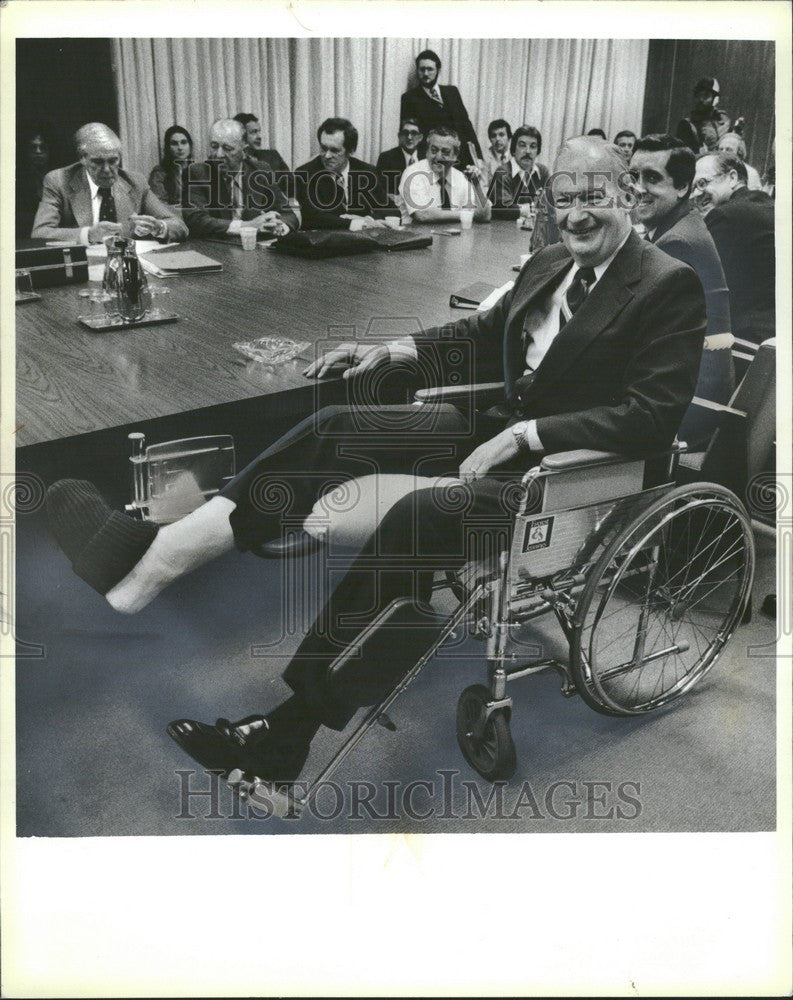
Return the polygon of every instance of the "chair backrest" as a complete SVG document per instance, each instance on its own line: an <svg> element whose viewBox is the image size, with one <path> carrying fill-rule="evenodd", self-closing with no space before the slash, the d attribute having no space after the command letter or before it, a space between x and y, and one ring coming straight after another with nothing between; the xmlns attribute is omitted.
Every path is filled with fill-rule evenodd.
<svg viewBox="0 0 793 1000"><path fill-rule="evenodd" d="M757 353L759 345L736 337L732 347L732 358L735 375L736 385L739 385L749 368Z"/></svg>
<svg viewBox="0 0 793 1000"><path fill-rule="evenodd" d="M776 433L775 338L762 343L730 402L731 409L746 413L743 432L738 434L734 420L720 427L714 434L701 467L702 478L728 484L740 494L757 474L772 467ZM734 470L740 465L745 466L737 479Z"/></svg>

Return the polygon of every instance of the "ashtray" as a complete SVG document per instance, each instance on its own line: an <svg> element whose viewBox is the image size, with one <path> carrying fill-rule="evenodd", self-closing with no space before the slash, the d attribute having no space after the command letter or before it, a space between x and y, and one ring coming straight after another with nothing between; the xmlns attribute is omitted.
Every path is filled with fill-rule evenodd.
<svg viewBox="0 0 793 1000"><path fill-rule="evenodd" d="M281 337L263 337L247 342L236 342L232 346L241 353L251 360L270 366L282 364L292 360L310 347L310 342L297 342L289 338Z"/></svg>

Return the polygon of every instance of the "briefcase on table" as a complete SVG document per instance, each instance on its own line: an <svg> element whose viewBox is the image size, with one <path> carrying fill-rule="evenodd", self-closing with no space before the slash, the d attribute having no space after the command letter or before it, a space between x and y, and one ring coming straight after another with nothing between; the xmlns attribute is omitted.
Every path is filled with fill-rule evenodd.
<svg viewBox="0 0 793 1000"><path fill-rule="evenodd" d="M86 247L80 244L64 246L49 246L45 245L18 247L15 256L15 268L29 270L31 277L32 288L36 289L64 285L85 283L89 279Z"/></svg>

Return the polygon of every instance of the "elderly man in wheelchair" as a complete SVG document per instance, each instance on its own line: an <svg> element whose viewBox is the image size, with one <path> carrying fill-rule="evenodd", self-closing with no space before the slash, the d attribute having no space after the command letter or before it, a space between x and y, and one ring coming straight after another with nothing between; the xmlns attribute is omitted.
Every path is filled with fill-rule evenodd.
<svg viewBox="0 0 793 1000"><path fill-rule="evenodd" d="M711 484L674 487L675 435L694 393L705 328L704 294L695 273L632 233L629 198L618 182L625 167L615 149L589 137L564 143L548 190L564 241L533 256L508 292L489 310L391 345L345 345L319 358L305 373L318 379L337 372L364 383L395 362L437 372L442 386L469 344L478 376L504 379L477 392L461 387L422 391L417 406L327 408L301 422L204 503L177 520L135 519L109 509L90 483L64 479L48 491L50 527L78 573L120 612L137 612L177 577L233 547L268 557L306 552L328 538L355 543L359 552L283 674L293 696L272 709L212 725L185 719L171 723L168 732L200 765L223 772L243 792L259 781L285 786L297 779L320 726L343 729L361 705L375 705L357 736L376 720L460 622L487 639L488 683L465 689L458 705L458 740L468 762L488 779L509 778L515 767L506 681L554 666L563 673L565 694L578 693L596 710L624 716L648 712L686 691L709 669L741 618L751 583L754 554L748 517L732 492ZM570 662L519 663L509 640L527 621L552 610L570 642ZM431 605L436 570L461 603L455 613L439 617Z"/></svg>

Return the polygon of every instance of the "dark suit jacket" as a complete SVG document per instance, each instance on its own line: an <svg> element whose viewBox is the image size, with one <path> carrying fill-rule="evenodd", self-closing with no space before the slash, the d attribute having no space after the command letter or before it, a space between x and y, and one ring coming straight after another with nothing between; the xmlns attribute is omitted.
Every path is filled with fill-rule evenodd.
<svg viewBox="0 0 793 1000"><path fill-rule="evenodd" d="M393 197L398 193L400 179L406 167L406 162L402 148L398 146L381 152L377 160L376 167L381 183L389 195ZM421 158L416 151L417 160Z"/></svg>
<svg viewBox="0 0 793 1000"><path fill-rule="evenodd" d="M532 172L528 185L524 182L522 175L512 176L512 163L508 162L498 167L494 173L490 184L489 197L495 207L509 207L519 205L534 199L542 193L549 176L549 170L544 164L535 162L539 178Z"/></svg>
<svg viewBox="0 0 793 1000"><path fill-rule="evenodd" d="M226 233L233 216L233 204L230 177L215 161L191 164L183 176L181 205L184 219L192 236L220 236ZM277 211L290 228L297 229L299 225L295 213L289 208L285 194L274 182L271 171L263 168L257 169L244 160L242 170L243 207L241 218L246 222L268 211Z"/></svg>
<svg viewBox="0 0 793 1000"><path fill-rule="evenodd" d="M288 166L276 149L257 149L253 147L248 147L246 151L248 158L264 168L275 172L287 174L289 170Z"/></svg>
<svg viewBox="0 0 793 1000"><path fill-rule="evenodd" d="M734 335L760 343L775 334L775 262L774 201L763 191L749 191L746 187L736 189L729 200L713 208L705 217L705 223L713 239L720 256L729 290L732 324Z"/></svg>
<svg viewBox="0 0 793 1000"><path fill-rule="evenodd" d="M31 237L43 239L79 241L81 228L94 225L90 190L85 169L81 162L52 171L44 178L42 199L35 216ZM168 226L164 240L171 242L184 240L188 237L187 226L153 194L143 176L121 169L112 190L119 224L127 221L132 214L145 214L165 221Z"/></svg>
<svg viewBox="0 0 793 1000"><path fill-rule="evenodd" d="M448 328L436 328L416 337L420 363L437 364L439 349L450 339L472 340L477 381L503 377L505 382L505 407L524 418L537 420L537 432L548 453L583 448L607 450L631 456L646 456L662 450L672 443L696 385L705 327L705 303L701 286L694 272L632 233L577 312L554 339L537 371L524 377L525 355L522 333L528 309L543 303L571 266L571 257L563 244L547 247L528 260L512 288L489 311L466 317L453 325L451 339Z"/></svg>
<svg viewBox="0 0 793 1000"><path fill-rule="evenodd" d="M374 166L350 156L349 201L345 208L335 175L325 169L319 155L294 171L295 188L302 215L303 229L349 229L349 221L341 218L342 214L365 216L389 209L391 203Z"/></svg>
<svg viewBox="0 0 793 1000"><path fill-rule="evenodd" d="M477 149L478 157L482 157L481 147L458 89L453 86L439 86L443 107L429 97L421 86L416 86L401 95L400 120L415 118L420 124L425 140L431 127L445 125L455 130L459 136L461 143L459 163L460 168L472 164L466 142L472 141ZM420 148L422 158L426 151L426 141Z"/></svg>
<svg viewBox="0 0 793 1000"><path fill-rule="evenodd" d="M678 261L687 264L695 270L704 289L707 313L707 335L731 332L729 296L727 284L719 255L712 238L701 216L694 208L689 200L685 199L663 219L654 231L652 242Z"/></svg>

